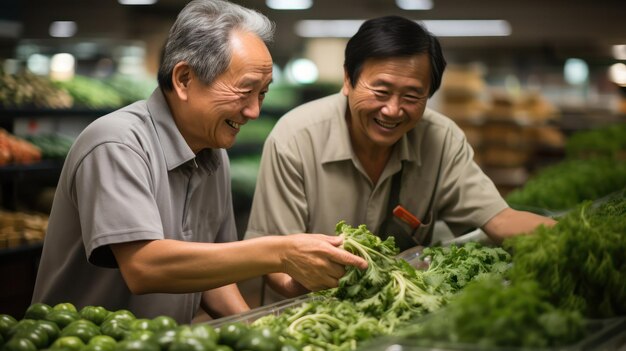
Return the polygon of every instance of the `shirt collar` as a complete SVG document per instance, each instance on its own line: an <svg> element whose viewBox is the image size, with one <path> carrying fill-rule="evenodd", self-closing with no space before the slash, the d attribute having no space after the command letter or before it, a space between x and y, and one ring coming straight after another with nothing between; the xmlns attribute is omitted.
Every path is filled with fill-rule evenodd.
<svg viewBox="0 0 626 351"><path fill-rule="evenodd" d="M220 165L219 154L216 150L207 149L203 150L196 155L191 149L185 140L177 127L161 88L157 87L147 101L148 110L155 127L156 131L166 161L168 172L195 159L195 164L209 173L213 173Z"/></svg>
<svg viewBox="0 0 626 351"><path fill-rule="evenodd" d="M349 160L356 161L356 155L354 154L350 139L346 118L346 111L348 107L347 97L339 92L336 96L334 109L336 109L335 117L331 121L331 126L329 136L330 143L326 143L323 152L321 160L322 164L331 162ZM412 143L409 136L419 136L423 131L419 122L416 127L404 135L402 137L394 147L392 157L389 162L400 162L402 161L415 162L421 166L421 162L417 148L415 146L419 147L415 139Z"/></svg>

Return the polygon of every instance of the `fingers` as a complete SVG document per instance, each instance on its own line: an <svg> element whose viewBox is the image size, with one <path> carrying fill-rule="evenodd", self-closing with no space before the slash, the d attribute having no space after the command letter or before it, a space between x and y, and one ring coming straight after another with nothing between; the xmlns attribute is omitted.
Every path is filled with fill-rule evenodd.
<svg viewBox="0 0 626 351"><path fill-rule="evenodd" d="M328 242L334 246L340 246L343 242L343 238L339 236L334 236L319 234L318 236L324 239Z"/></svg>
<svg viewBox="0 0 626 351"><path fill-rule="evenodd" d="M317 235L305 234L293 234L289 236L291 243L289 253L285 257L284 266L285 268L283 272L287 273L308 290L314 291L337 287L338 281L345 273L345 266L354 266L360 269L367 269L367 263L364 259L349 252L339 247L343 241L341 237L330 236L318 234Z"/></svg>
<svg viewBox="0 0 626 351"><path fill-rule="evenodd" d="M331 260L339 264L351 266L355 266L355 267L363 270L367 268L368 264L366 260L359 256L353 254L345 250L337 248L336 250L332 250L329 257Z"/></svg>
<svg viewBox="0 0 626 351"><path fill-rule="evenodd" d="M314 236L319 239L321 239L336 247L329 250L328 257L331 261L346 266L344 265L354 266L360 269L367 269L367 261L360 257L338 247L343 243L343 238L339 236L333 236L321 234L315 234Z"/></svg>

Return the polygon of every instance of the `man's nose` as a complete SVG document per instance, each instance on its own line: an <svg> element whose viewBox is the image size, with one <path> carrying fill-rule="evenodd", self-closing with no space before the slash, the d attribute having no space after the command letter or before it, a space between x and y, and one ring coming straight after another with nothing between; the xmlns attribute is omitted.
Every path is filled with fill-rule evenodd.
<svg viewBox="0 0 626 351"><path fill-rule="evenodd" d="M395 97L391 97L388 101L387 100L381 111L384 115L392 117L397 117L402 115L402 110L401 105L399 99Z"/></svg>
<svg viewBox="0 0 626 351"><path fill-rule="evenodd" d="M250 98L247 102L242 111L243 116L250 119L256 119L260 116L261 103L258 99L254 98Z"/></svg>

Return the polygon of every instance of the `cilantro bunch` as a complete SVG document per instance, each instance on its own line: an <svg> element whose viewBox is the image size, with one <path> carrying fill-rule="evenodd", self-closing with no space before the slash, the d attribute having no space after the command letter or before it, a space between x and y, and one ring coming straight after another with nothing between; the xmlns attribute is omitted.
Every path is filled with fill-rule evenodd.
<svg viewBox="0 0 626 351"><path fill-rule="evenodd" d="M389 237L384 241L369 231L364 224L354 228L342 221L337 224L336 232L343 238L343 248L364 258L368 263L368 267L365 271L352 267L348 267L344 276L340 279L338 288L329 290L330 295L338 298L353 301L358 308L381 320L391 332L398 324L425 313L434 311L440 308L444 302L441 297L429 292L421 274L405 261L394 257L398 252L393 237Z"/></svg>

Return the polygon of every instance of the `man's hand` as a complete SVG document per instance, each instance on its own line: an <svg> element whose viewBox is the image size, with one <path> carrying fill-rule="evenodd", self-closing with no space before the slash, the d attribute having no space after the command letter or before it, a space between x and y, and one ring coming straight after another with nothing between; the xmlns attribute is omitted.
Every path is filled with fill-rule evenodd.
<svg viewBox="0 0 626 351"><path fill-rule="evenodd" d="M339 247L342 243L342 238L335 236L330 236L318 234L293 234L285 237L288 242L288 248L281 259L284 267L283 272L288 274L308 290L315 291L336 287L338 286L338 281L345 273L345 265L354 266L360 269L367 269L367 262L361 257L354 255Z"/></svg>

